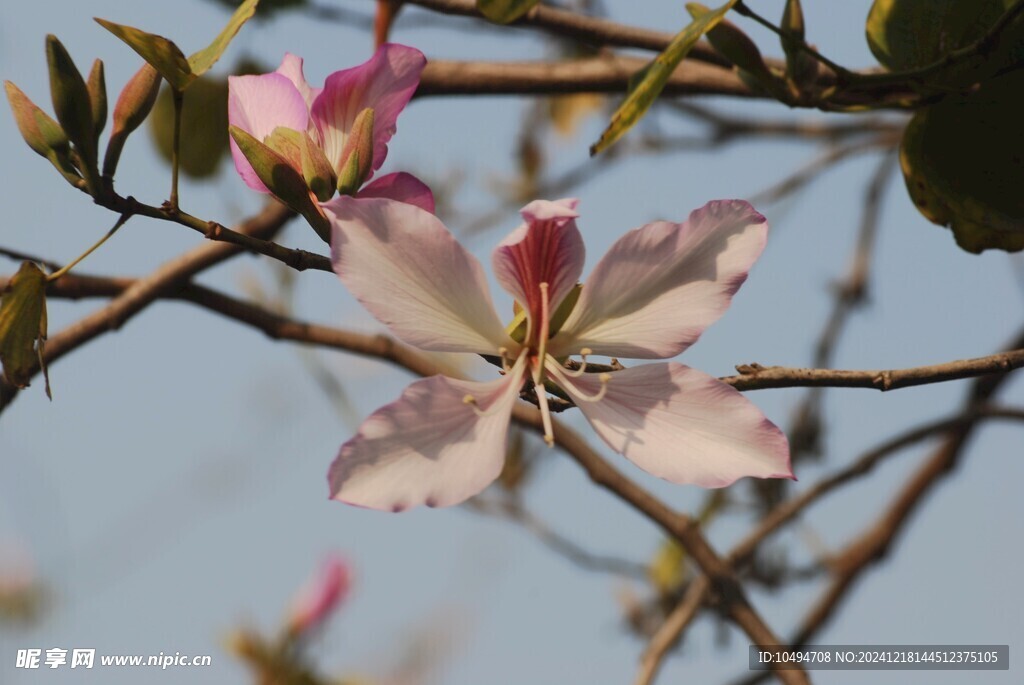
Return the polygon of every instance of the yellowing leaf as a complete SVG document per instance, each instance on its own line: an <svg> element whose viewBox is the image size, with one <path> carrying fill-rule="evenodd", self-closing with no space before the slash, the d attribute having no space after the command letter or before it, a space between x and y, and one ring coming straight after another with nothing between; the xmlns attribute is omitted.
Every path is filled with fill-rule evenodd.
<svg viewBox="0 0 1024 685"><path fill-rule="evenodd" d="M37 363L46 375L43 355L47 326L45 301L46 275L35 263L25 261L10 281L0 301L0 360L5 375L9 382L20 388L27 387ZM46 383L46 393L50 395L48 377Z"/></svg>
<svg viewBox="0 0 1024 685"><path fill-rule="evenodd" d="M131 27L118 24L103 19L95 18L97 22L127 44L158 71L170 85L180 91L185 90L196 77L189 62L176 44L166 38Z"/></svg>
<svg viewBox="0 0 1024 685"><path fill-rule="evenodd" d="M477 0L477 8L486 18L494 22L504 24L512 22L518 19L538 4L540 0Z"/></svg>
<svg viewBox="0 0 1024 685"><path fill-rule="evenodd" d="M244 23L248 21L255 13L259 0L245 0L236 10L225 27L207 47L191 55L188 60L192 73L196 76L200 76L211 68L221 56Z"/></svg>
<svg viewBox="0 0 1024 685"><path fill-rule="evenodd" d="M958 245L970 252L977 253L990 248L1014 251L1024 249L1024 135L1020 122L1019 96L1024 88L1024 71L1016 71L983 84L977 92L966 98L951 98L923 109L916 114L905 131L900 152L900 161L909 194L922 214L934 223L951 227Z"/></svg>
<svg viewBox="0 0 1024 685"><path fill-rule="evenodd" d="M642 117L661 93L669 77L690 50L703 35L717 25L738 0L729 0L726 4L697 18L675 36L670 45L652 61L632 77L627 96L614 114L610 123L599 139L590 149L591 155L597 154L612 145Z"/></svg>

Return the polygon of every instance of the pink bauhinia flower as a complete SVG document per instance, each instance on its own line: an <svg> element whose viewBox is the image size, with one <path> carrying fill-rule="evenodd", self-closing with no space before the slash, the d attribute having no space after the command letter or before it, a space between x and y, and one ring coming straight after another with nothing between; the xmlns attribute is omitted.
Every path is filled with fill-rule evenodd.
<svg viewBox="0 0 1024 685"><path fill-rule="evenodd" d="M711 376L675 362L653 363L602 373L588 373L587 358L592 355L644 359L671 358L689 347L725 310L765 246L767 221L744 201L716 201L693 212L685 223L654 222L624 234L597 265L580 291L576 286L584 265L584 246L576 224L576 200L534 201L521 210L525 221L493 251L492 263L499 285L513 296L526 320L503 329L492 305L482 267L432 214L399 202L340 197L324 205L332 224L332 259L336 274L365 307L405 342L425 350L482 354L501 360L503 376L487 383L436 376L413 382L396 401L376 411L342 447L328 474L331 497L351 504L398 511L418 504L452 506L480 492L501 473L511 409L522 391L533 388L549 445L553 441L547 389L575 403L605 443L646 471L673 482L721 488L744 476L792 478L787 437L739 392Z"/></svg>
<svg viewBox="0 0 1024 685"><path fill-rule="evenodd" d="M385 197L415 204L433 212L433 197L428 187L409 173L395 173L384 176L363 187L387 156L387 143L395 132L397 118L416 89L426 60L421 52L413 48L396 44L384 44L363 65L331 73L322 88L311 87L303 76L303 59L287 53L279 68L270 74L229 77L228 123L277 151L311 181L311 188L320 201L326 200L338 190L345 194L358 194L362 197ZM236 169L247 185L260 192L270 192L233 138L230 143Z"/></svg>

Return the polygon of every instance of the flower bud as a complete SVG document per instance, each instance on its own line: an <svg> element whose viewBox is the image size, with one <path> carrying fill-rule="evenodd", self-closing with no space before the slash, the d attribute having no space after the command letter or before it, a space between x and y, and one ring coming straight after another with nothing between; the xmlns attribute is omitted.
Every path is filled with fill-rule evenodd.
<svg viewBox="0 0 1024 685"><path fill-rule="evenodd" d="M103 167L103 175L111 178L114 174L124 145L129 135L146 119L153 107L158 95L161 78L155 68L145 63L131 78L120 93L113 112L113 127L105 155Z"/></svg>
<svg viewBox="0 0 1024 685"><path fill-rule="evenodd" d="M9 81L5 81L5 90L17 125L22 136L31 149L41 156L47 157L53 150L68 151L69 141L57 122L50 117L26 96L16 85Z"/></svg>
<svg viewBox="0 0 1024 685"><path fill-rule="evenodd" d="M97 139L104 129L108 112L108 108L104 70L104 66L101 60L96 59L93 64L87 84L87 88L89 92L94 134Z"/></svg>
<svg viewBox="0 0 1024 685"><path fill-rule="evenodd" d="M67 51L57 38L51 34L47 36L46 47L50 78L51 95L57 119L87 166L95 162L96 154L96 139L90 93L86 84Z"/></svg>
<svg viewBox="0 0 1024 685"><path fill-rule="evenodd" d="M356 117L353 123L341 157L341 167L338 172L337 189L342 195L354 195L369 177L372 172L374 141L373 137L374 119L374 112L372 108L365 108Z"/></svg>
<svg viewBox="0 0 1024 685"><path fill-rule="evenodd" d="M346 562L338 556L331 555L324 561L317 576L309 581L292 601L287 624L288 634L295 636L304 635L322 624L346 597L350 586L350 571Z"/></svg>

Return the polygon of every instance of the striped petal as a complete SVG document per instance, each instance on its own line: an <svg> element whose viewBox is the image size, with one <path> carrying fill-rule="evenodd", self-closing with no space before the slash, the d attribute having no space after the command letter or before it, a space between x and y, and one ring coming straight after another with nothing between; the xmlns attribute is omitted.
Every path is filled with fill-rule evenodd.
<svg viewBox="0 0 1024 685"><path fill-rule="evenodd" d="M705 329L722 315L766 244L767 221L744 201L715 201L692 213L685 223L656 222L631 231L616 242L587 279L575 309L548 348L557 356L577 353L589 347L593 354L631 358L665 358L675 356L694 343Z"/></svg>
<svg viewBox="0 0 1024 685"><path fill-rule="evenodd" d="M570 378L562 369L547 367L555 382L569 394L596 431L609 446L649 473L675 483L687 483L705 487L724 487L742 477L775 478L793 478L787 439L780 429L768 420L758 408L735 389L704 373L677 363L651 363L611 373L604 390L599 374L584 374L578 378Z"/></svg>
<svg viewBox="0 0 1024 685"><path fill-rule="evenodd" d="M373 315L407 343L427 350L495 354L499 348L515 346L504 330L491 304L486 278L479 261L462 247L434 215L412 204L379 198L362 199L340 196L323 205L332 224L332 260L335 271L345 285Z"/></svg>
<svg viewBox="0 0 1024 685"><path fill-rule="evenodd" d="M497 246L492 255L492 265L499 284L526 308L531 321L541 321L540 283L548 283L549 311L554 312L565 296L577 282L582 272L585 256L585 248L575 220L578 216L575 199L566 199L553 202L541 200L533 201L521 210L525 223L516 229Z"/></svg>
<svg viewBox="0 0 1024 685"><path fill-rule="evenodd" d="M378 410L363 423L357 435L342 447L328 474L330 497L347 503L375 509L400 511L422 504L433 507L455 505L480 492L498 477L502 469L507 449L507 432L512 408L522 384L524 364L521 360L506 377L487 383L463 381L437 376L413 382L397 401Z"/></svg>

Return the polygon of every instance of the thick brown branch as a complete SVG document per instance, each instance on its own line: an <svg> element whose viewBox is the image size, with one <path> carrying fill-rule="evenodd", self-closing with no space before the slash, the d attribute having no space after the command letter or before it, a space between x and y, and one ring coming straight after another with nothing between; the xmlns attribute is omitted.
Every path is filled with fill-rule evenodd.
<svg viewBox="0 0 1024 685"><path fill-rule="evenodd" d="M537 28L555 35L576 40L596 46L608 46L643 49L661 53L672 42L674 34L625 25L606 19L588 16L569 11L543 5L538 5L510 26ZM409 4L417 5L444 14L482 18L474 0L408 0ZM706 43L698 43L690 52L689 58L729 67L729 62ZM681 15L679 30L688 22ZM785 66L779 63L780 68Z"/></svg>
<svg viewBox="0 0 1024 685"><path fill-rule="evenodd" d="M610 55L576 60L516 62L490 62L430 60L424 70L415 96L472 95L564 94L584 92L625 93L631 76L645 65L647 61L631 57ZM749 89L732 70L696 61L684 61L672 74L663 90L664 95L711 94L750 98L763 96Z"/></svg>

